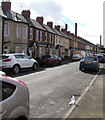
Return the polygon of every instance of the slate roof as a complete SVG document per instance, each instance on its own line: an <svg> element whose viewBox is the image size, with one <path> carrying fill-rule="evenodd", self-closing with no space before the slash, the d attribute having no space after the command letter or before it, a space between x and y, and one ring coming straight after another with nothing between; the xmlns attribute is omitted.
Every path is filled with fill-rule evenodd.
<svg viewBox="0 0 105 120"><path fill-rule="evenodd" d="M32 23L35 27L36 28L46 31L46 30L41 24L36 21L32 19L31 20Z"/></svg>
<svg viewBox="0 0 105 120"><path fill-rule="evenodd" d="M43 24L43 25L46 29L47 31L51 33L56 34L54 30L52 29L47 25Z"/></svg>
<svg viewBox="0 0 105 120"><path fill-rule="evenodd" d="M22 15L12 11L6 10L8 9L2 8L0 5L0 16L1 16L10 20L16 21L19 22L28 23L26 19L25 20L24 16L22 16Z"/></svg>

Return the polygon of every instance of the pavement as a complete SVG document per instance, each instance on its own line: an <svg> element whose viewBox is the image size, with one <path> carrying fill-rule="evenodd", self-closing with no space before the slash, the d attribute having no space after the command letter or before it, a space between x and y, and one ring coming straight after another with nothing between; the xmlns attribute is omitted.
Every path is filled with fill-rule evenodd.
<svg viewBox="0 0 105 120"><path fill-rule="evenodd" d="M105 107L104 105L105 97L104 93L105 95L104 89L105 81L104 83L105 79L105 64L103 64L102 68L100 70L97 75L96 75L92 81L82 94L76 101L76 105L72 105L68 112L64 115L63 120L65 119L72 120L72 119L75 120L79 120L77 119L82 120L80 119L85 120L104 120L105 118Z"/></svg>

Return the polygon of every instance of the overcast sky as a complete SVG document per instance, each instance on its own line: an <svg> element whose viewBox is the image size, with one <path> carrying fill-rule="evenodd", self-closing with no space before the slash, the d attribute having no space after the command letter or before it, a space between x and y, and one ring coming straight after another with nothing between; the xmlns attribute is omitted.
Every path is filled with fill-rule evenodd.
<svg viewBox="0 0 105 120"><path fill-rule="evenodd" d="M71 31L69 32L74 33L75 31L75 24L76 22L78 27L77 30L77 35L82 37L87 40L95 44L100 43L100 35L104 36L103 35L103 4L104 0L10 0L12 4L12 11L14 11L18 13L21 13L22 10L25 10L30 9L31 13L31 17L32 19L36 19L37 16L42 16L44 17L44 21L45 25L48 21L53 21L54 25L61 25L62 28L64 28L66 23L67 25L68 23L68 31ZM2 0L0 0L1 3Z"/></svg>

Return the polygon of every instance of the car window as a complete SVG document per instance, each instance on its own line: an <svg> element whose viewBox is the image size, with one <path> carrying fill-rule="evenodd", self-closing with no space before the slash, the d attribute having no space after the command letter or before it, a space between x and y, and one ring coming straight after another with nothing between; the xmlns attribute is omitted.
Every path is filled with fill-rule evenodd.
<svg viewBox="0 0 105 120"><path fill-rule="evenodd" d="M16 59L19 59L23 58L22 55L14 55Z"/></svg>
<svg viewBox="0 0 105 120"><path fill-rule="evenodd" d="M27 59L31 58L30 57L26 55L22 55L22 58Z"/></svg>
<svg viewBox="0 0 105 120"><path fill-rule="evenodd" d="M0 60L5 59L6 59L10 56L2 55L0 56Z"/></svg>
<svg viewBox="0 0 105 120"><path fill-rule="evenodd" d="M0 95L2 95L2 99L1 97L0 101L2 101L10 97L14 92L16 88L16 86L12 84L1 81L0 82Z"/></svg>
<svg viewBox="0 0 105 120"><path fill-rule="evenodd" d="M56 58L55 55L51 55L51 58Z"/></svg>
<svg viewBox="0 0 105 120"><path fill-rule="evenodd" d="M96 60L94 61L98 60L94 57L87 56L83 59L88 60L94 60L92 61Z"/></svg>
<svg viewBox="0 0 105 120"><path fill-rule="evenodd" d="M50 58L50 55L44 55L46 56L42 56L42 59Z"/></svg>
<svg viewBox="0 0 105 120"><path fill-rule="evenodd" d="M30 57L26 55L14 55L16 59L29 59Z"/></svg>

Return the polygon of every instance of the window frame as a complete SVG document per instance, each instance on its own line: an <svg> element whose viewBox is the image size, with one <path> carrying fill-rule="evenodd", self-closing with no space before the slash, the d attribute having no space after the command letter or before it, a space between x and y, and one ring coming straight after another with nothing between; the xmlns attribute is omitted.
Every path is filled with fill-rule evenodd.
<svg viewBox="0 0 105 120"><path fill-rule="evenodd" d="M9 36L9 22L5 21L4 24L4 36Z"/></svg>

